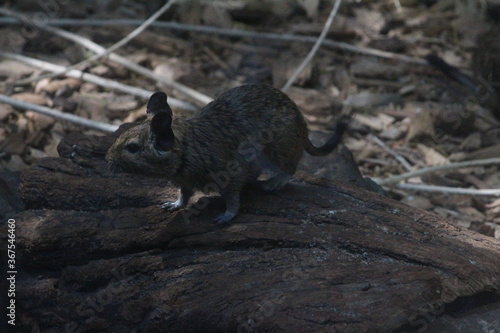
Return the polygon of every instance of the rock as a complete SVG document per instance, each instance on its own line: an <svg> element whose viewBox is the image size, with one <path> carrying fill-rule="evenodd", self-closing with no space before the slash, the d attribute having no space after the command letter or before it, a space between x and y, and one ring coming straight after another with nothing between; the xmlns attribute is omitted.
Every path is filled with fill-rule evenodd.
<svg viewBox="0 0 500 333"><path fill-rule="evenodd" d="M299 165L298 170L311 174L317 177L326 178L343 182L348 182L365 189L381 194L385 193L381 187L368 178L363 178L358 168L354 158L350 150L345 145L340 145L334 152L326 156L311 156L305 153ZM318 131L310 131L310 138L314 145L319 146L325 142L332 134Z"/></svg>

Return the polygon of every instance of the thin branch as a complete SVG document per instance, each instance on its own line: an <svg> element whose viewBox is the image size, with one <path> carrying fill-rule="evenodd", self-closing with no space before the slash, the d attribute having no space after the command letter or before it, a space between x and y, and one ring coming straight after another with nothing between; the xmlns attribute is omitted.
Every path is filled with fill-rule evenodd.
<svg viewBox="0 0 500 333"><path fill-rule="evenodd" d="M422 184L402 183L400 184L396 184L395 187L400 189L409 190L421 191L442 193L460 195L469 195L492 196L500 196L500 189L478 189L458 188L442 186L438 186Z"/></svg>
<svg viewBox="0 0 500 333"><path fill-rule="evenodd" d="M65 67L40 60L12 53L0 51L0 57L16 60L27 64L31 66L52 72L58 73L64 70L66 72L65 76L76 78L85 81L90 82L103 87L116 90L147 99L154 93L148 90L127 85L108 79L102 78L93 74L85 73L75 69L71 69L67 72ZM172 107L180 108L191 111L197 111L198 109L191 104L175 98L169 98L169 102Z"/></svg>
<svg viewBox="0 0 500 333"><path fill-rule="evenodd" d="M316 43L317 38L303 35L283 34L264 32L258 32L235 29L221 28L209 26L183 24L175 22L155 22L151 25L160 28L183 31L211 34L216 34L221 36L247 38L292 42ZM347 43L325 39L322 44L328 47L345 51L388 59L401 61L421 65L428 65L426 61L422 59L366 47L354 46ZM139 20L120 20L74 19L49 19L46 23L50 25L75 26L93 26L128 25L137 25L143 22ZM0 18L0 23L18 23L9 18L5 19Z"/></svg>
<svg viewBox="0 0 500 333"><path fill-rule="evenodd" d="M373 142L378 145L385 151L395 158L405 169L409 171L413 171L414 169L413 168L405 158L386 145L386 144L377 137L373 135L369 135L368 138Z"/></svg>
<svg viewBox="0 0 500 333"><path fill-rule="evenodd" d="M396 10L400 15L403 12L401 4L399 0L393 0L393 2L396 8Z"/></svg>
<svg viewBox="0 0 500 333"><path fill-rule="evenodd" d="M500 158L492 158L490 159L484 159L469 161L453 163L445 165L438 166L426 168L414 171L409 172L396 176L376 181L379 185L392 185L399 182L409 178L416 177L435 172L469 167L496 164L500 164Z"/></svg>
<svg viewBox="0 0 500 333"><path fill-rule="evenodd" d="M109 53L109 60L119 64L133 71L152 79L178 91L190 97L204 105L213 100L211 98L191 88L177 82L169 80L152 72L151 70L132 62L124 57L114 53ZM72 41L90 50L98 55L102 55L110 51L88 39L73 33L60 29L44 25L29 21L28 17L8 9L0 8L0 13L11 16L23 22L54 34L61 37Z"/></svg>
<svg viewBox="0 0 500 333"><path fill-rule="evenodd" d="M175 30L197 32L211 34L217 34L232 37L241 37L258 39L293 42L316 43L317 38L309 36L288 34L281 34L265 32L260 32L248 31L237 29L218 28L216 27L196 25L187 25L174 22L158 22L158 26L161 27ZM323 45L336 49L383 58L402 61L422 65L428 65L425 60L413 57L384 51L365 47L354 46L347 43L334 41L325 38Z"/></svg>
<svg viewBox="0 0 500 333"><path fill-rule="evenodd" d="M89 64L107 55L121 47L125 45L143 31L160 16L174 4L178 0L169 0L168 2L138 27L129 34L119 41L101 53L97 54L67 68L62 72L55 73L47 76L43 76L31 79L22 83L24 84L39 80L43 78L53 77L58 76L63 74L67 71Z"/></svg>
<svg viewBox="0 0 500 333"><path fill-rule="evenodd" d="M333 7L322 31L319 37L310 51L306 57L300 65L295 71L282 88L282 92L286 92L295 81L297 78L303 71L306 67L312 60L321 45L324 41L327 34L328 33L333 22L333 20L337 13L341 3L341 0L336 0L334 7Z"/></svg>
<svg viewBox="0 0 500 333"><path fill-rule="evenodd" d="M91 120L71 114L61 112L57 110L42 106L22 101L17 100L7 96L0 94L0 102L8 104L20 109L29 110L52 117L56 119L67 121L78 125L93 129L99 130L105 132L113 132L117 130L118 126L106 123Z"/></svg>
<svg viewBox="0 0 500 333"><path fill-rule="evenodd" d="M227 73L230 74L234 73L233 69L228 65L217 55L208 47L205 45L203 45L202 48L203 51L218 65Z"/></svg>

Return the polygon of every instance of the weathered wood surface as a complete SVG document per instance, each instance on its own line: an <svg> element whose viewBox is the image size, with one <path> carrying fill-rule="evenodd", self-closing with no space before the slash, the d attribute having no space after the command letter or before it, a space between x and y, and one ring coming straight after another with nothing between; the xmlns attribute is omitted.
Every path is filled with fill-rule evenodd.
<svg viewBox="0 0 500 333"><path fill-rule="evenodd" d="M198 211L194 208L173 213L162 210L157 204L177 194L177 189L162 181L120 174L109 175L102 156L114 137L94 137L75 134L65 138L59 149L61 158L44 159L22 174L20 192L28 209L16 216L17 236L22 274L18 275L18 301L23 331L31 332L35 326L43 332L382 332L418 330L447 309L450 303L466 296L492 295L500 289L500 244L496 240L458 227L444 219L347 184L313 177L303 173L282 191L272 196L250 187L243 192L241 214L229 225L215 225L211 221L223 208L223 202L215 197L209 199L207 208ZM205 202L198 197L193 206Z"/></svg>

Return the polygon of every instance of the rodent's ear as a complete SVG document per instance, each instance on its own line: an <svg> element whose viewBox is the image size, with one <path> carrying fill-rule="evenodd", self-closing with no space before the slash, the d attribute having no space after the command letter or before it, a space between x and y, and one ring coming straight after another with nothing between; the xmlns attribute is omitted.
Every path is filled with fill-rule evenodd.
<svg viewBox="0 0 500 333"><path fill-rule="evenodd" d="M150 115L154 115L160 112L163 112L168 113L171 118L173 114L171 109L167 102L167 95L163 92L159 91L152 94L150 98L147 105L147 114Z"/></svg>
<svg viewBox="0 0 500 333"><path fill-rule="evenodd" d="M152 118L150 126L154 147L159 150L165 151L169 150L172 146L175 139L174 134L171 128L172 119L171 115L166 112L158 112Z"/></svg>

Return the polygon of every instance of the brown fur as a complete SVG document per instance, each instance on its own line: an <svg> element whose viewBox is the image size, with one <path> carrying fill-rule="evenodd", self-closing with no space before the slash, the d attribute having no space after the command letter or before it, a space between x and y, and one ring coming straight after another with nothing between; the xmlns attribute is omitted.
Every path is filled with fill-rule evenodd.
<svg viewBox="0 0 500 333"><path fill-rule="evenodd" d="M166 149L160 150L155 147L155 135L164 135L163 129L155 134L152 123L156 114L153 110L144 123L128 130L121 135L108 151L106 159L114 166L129 172L138 172L171 179L173 183L180 186L183 196L175 203L166 203L165 207L176 209L184 206L194 190L201 190L205 192L216 190L226 199L228 210L224 216L219 217L219 221L224 222L231 219L237 212L239 205L239 193L246 182L255 181L265 168L283 178L267 187L271 190L276 190L283 186L287 178L282 175L293 175L302 156L304 149L313 155L323 155L334 149L347 125L339 128L334 140L329 141L331 147L314 147L309 140L306 122L294 102L278 89L262 85L248 85L229 90L207 105L197 114L185 120L174 119L171 126L165 126L166 130L172 129L174 139L171 143L165 143ZM139 145L140 151L132 153L124 148L132 143ZM234 211L228 213L231 205Z"/></svg>

